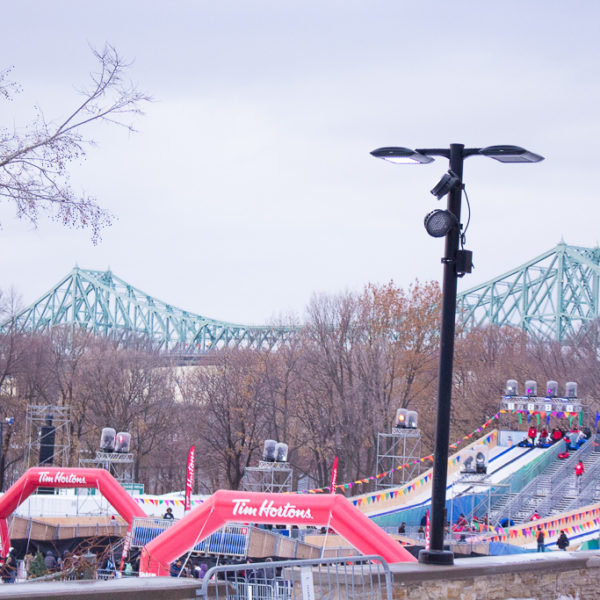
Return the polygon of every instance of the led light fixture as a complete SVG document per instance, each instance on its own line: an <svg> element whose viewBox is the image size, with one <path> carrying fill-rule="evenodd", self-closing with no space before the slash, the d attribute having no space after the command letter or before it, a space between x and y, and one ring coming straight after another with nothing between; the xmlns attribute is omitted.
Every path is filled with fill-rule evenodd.
<svg viewBox="0 0 600 600"><path fill-rule="evenodd" d="M455 215L446 210L436 209L425 216L424 222L425 228L428 234L433 237L443 237L452 229L458 226L458 221Z"/></svg>
<svg viewBox="0 0 600 600"><path fill-rule="evenodd" d="M504 163L526 163L539 162L545 159L543 157L518 146L508 145L496 145L484 148L479 151L480 154L494 159Z"/></svg>
<svg viewBox="0 0 600 600"><path fill-rule="evenodd" d="M375 157L380 158L389 162L397 164L426 164L435 161L432 157L422 154L417 151L408 148L400 147L382 147L371 152L370 154Z"/></svg>
<svg viewBox="0 0 600 600"><path fill-rule="evenodd" d="M435 196L439 200L460 184L460 178L456 176L456 174L451 171L446 172L440 180L436 185L431 191L431 194Z"/></svg>

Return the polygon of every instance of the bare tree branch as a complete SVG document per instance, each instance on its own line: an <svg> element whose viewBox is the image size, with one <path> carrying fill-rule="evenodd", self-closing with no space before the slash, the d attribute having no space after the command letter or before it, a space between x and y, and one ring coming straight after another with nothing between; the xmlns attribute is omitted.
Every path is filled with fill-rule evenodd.
<svg viewBox="0 0 600 600"><path fill-rule="evenodd" d="M39 107L37 117L26 128L12 130L0 129L0 199L14 203L18 218L29 220L32 224L37 225L41 214L45 214L69 227L90 229L93 243L97 243L102 229L112 224L113 214L98 205L95 198L72 191L68 167L85 156L87 148L94 145L94 140L84 136L84 129L96 121L124 127L134 133L133 118L144 113L140 105L152 99L124 77L130 65L122 59L114 47L107 44L102 51L91 49L98 63L98 71L90 74L91 86L79 92L83 98L78 106L59 122L46 121ZM7 79L11 70L0 71L0 98L10 100L19 87Z"/></svg>

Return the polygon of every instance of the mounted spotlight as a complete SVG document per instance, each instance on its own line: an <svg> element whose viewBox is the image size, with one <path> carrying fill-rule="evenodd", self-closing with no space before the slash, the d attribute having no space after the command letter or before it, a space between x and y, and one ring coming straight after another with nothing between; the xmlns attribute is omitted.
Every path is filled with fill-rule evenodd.
<svg viewBox="0 0 600 600"><path fill-rule="evenodd" d="M458 226L458 221L455 215L446 210L437 209L425 215L424 225L427 232L430 236L438 238L446 236L449 231Z"/></svg>
<svg viewBox="0 0 600 600"><path fill-rule="evenodd" d="M436 185L431 191L431 194L435 196L439 200L447 194L461 183L460 178L456 176L457 175L450 170L444 174L440 180Z"/></svg>
<svg viewBox="0 0 600 600"><path fill-rule="evenodd" d="M395 164L427 164L433 162L433 158L412 149L400 147L383 147L375 150L370 153L373 156Z"/></svg>

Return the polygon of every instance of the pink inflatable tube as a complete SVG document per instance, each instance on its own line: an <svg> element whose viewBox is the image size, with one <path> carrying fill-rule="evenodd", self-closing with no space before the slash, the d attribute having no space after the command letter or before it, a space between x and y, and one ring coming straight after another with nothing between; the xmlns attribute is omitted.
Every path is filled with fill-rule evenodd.
<svg viewBox="0 0 600 600"><path fill-rule="evenodd" d="M210 534L228 522L288 524L295 524L299 526L329 526L364 554L378 554L390 563L416 561L414 557L395 540L359 511L342 495L330 495L276 494L220 490L174 525L169 528L146 545L142 551L140 566L140 576L167 575L172 562Z"/></svg>
<svg viewBox="0 0 600 600"><path fill-rule="evenodd" d="M33 493L38 487L69 488L96 488L111 504L115 509L128 523L130 529L134 518L147 516L131 497L108 471L102 469L43 467L36 467L28 470L14 483L0 499L0 550L3 556L7 556L10 545L10 541L7 523L7 519L23 501Z"/></svg>

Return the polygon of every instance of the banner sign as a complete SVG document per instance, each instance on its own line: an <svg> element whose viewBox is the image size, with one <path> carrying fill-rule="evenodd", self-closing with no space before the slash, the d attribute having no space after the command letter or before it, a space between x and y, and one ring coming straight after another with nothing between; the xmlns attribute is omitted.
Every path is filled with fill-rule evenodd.
<svg viewBox="0 0 600 600"><path fill-rule="evenodd" d="M336 492L337 477L338 467L338 457L336 456L334 460L333 465L331 479L331 484L330 486L331 494L335 494Z"/></svg>
<svg viewBox="0 0 600 600"><path fill-rule="evenodd" d="M186 476L185 501L184 507L184 511L188 512L191 508L191 497L193 490L194 477L195 461L195 445L192 445L189 450L187 463Z"/></svg>

